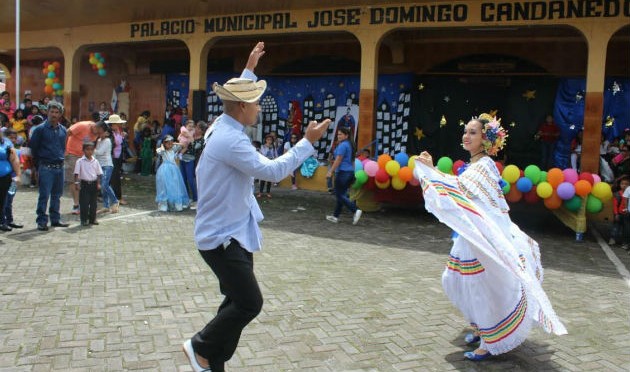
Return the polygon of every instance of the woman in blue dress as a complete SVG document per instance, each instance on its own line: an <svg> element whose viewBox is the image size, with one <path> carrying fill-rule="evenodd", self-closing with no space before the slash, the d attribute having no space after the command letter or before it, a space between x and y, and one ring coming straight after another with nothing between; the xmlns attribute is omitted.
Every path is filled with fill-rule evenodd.
<svg viewBox="0 0 630 372"><path fill-rule="evenodd" d="M159 166L157 170L156 179L156 199L159 211L181 211L185 208L188 208L190 203L186 186L184 182L178 165L177 160L181 147L179 144L174 143L172 136L168 135L164 139L161 147L156 150L158 157Z"/></svg>

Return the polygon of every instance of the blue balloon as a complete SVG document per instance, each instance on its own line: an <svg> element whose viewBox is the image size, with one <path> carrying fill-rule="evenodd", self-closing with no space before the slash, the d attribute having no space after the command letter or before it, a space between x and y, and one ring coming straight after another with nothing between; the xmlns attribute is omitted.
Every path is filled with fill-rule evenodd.
<svg viewBox="0 0 630 372"><path fill-rule="evenodd" d="M59 83L54 83L53 85L53 89L56 90L62 89L61 88L61 84Z"/></svg>
<svg viewBox="0 0 630 372"><path fill-rule="evenodd" d="M528 192L532 189L533 185L532 181L529 178L525 177L521 177L521 178L517 180L516 185L517 189L522 192L524 193Z"/></svg>
<svg viewBox="0 0 630 372"><path fill-rule="evenodd" d="M402 152L395 155L394 160L399 163L401 167L409 166L408 165L409 157L406 153Z"/></svg>
<svg viewBox="0 0 630 372"><path fill-rule="evenodd" d="M98 71L98 75L102 77L106 76L106 70L104 69L99 69Z"/></svg>
<svg viewBox="0 0 630 372"><path fill-rule="evenodd" d="M96 59L100 59L101 58L101 54L97 52L95 54L94 52L94 56Z"/></svg>
<svg viewBox="0 0 630 372"><path fill-rule="evenodd" d="M355 168L355 172L361 170L363 170L363 166L362 162L358 159L355 158L355 162L354 164Z"/></svg>

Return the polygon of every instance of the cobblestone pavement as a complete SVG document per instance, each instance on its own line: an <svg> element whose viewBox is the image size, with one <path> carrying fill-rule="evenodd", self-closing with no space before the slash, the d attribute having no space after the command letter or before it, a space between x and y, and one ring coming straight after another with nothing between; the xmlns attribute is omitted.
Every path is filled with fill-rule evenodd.
<svg viewBox="0 0 630 372"><path fill-rule="evenodd" d="M450 246L449 230L421 209L390 209L365 215L356 227L345 214L336 226L323 219L333 206L333 196L320 193L274 189L273 199L263 201L265 250L255 255L256 271L266 301L261 314L246 328L237 352L226 368L232 371L571 371L630 371L630 289L590 234L584 242L576 243L573 235L541 207L517 207L512 217L540 243L546 272L544 286L570 334L555 338L536 329L522 346L509 353L478 363L463 361L465 322L443 294L440 278ZM180 344L206 323L222 300L215 277L195 250L192 237L194 211L158 213L153 202L153 178L132 177L125 187L130 204L118 214L101 216L100 226L80 228L77 216L63 215L73 226L44 233L35 230L36 191L22 187L15 199L16 221L26 223L25 229L0 234L0 371L191 371ZM629 256L620 248L612 248L627 267ZM70 211L69 198L62 199L63 211Z"/></svg>

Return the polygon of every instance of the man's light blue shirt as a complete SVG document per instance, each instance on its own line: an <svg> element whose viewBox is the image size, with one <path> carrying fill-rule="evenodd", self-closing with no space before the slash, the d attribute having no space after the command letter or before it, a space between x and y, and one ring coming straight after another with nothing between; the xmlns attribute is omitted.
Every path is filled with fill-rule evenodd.
<svg viewBox="0 0 630 372"><path fill-rule="evenodd" d="M313 153L314 147L304 138L287 152L275 160L269 160L257 151L252 144L250 139L244 132L245 127L233 118L224 113L215 120L211 134L208 138L196 170L198 195L197 215L195 221L195 242L198 250L212 250L232 239L236 240L246 251L253 252L261 250L263 238L257 222L263 221L263 215L253 194L253 181L257 179L274 182L279 182L286 177ZM240 77L251 78L256 76L246 69Z"/></svg>

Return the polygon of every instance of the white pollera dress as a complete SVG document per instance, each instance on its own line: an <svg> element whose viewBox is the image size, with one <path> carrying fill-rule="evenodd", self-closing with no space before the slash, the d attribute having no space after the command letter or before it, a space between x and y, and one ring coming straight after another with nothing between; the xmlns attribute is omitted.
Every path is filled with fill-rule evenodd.
<svg viewBox="0 0 630 372"><path fill-rule="evenodd" d="M559 335L568 332L556 315L546 294L542 288L543 272L538 244L510 220L508 207L499 184L501 177L493 160L487 156L470 165L460 176L447 175L416 161L415 174L421 182L424 195L426 209L457 233L442 278L443 287L447 296L462 313L471 326L479 331L481 338L480 347L495 355L507 352L520 345L526 338L533 325L538 324L547 332Z"/></svg>

